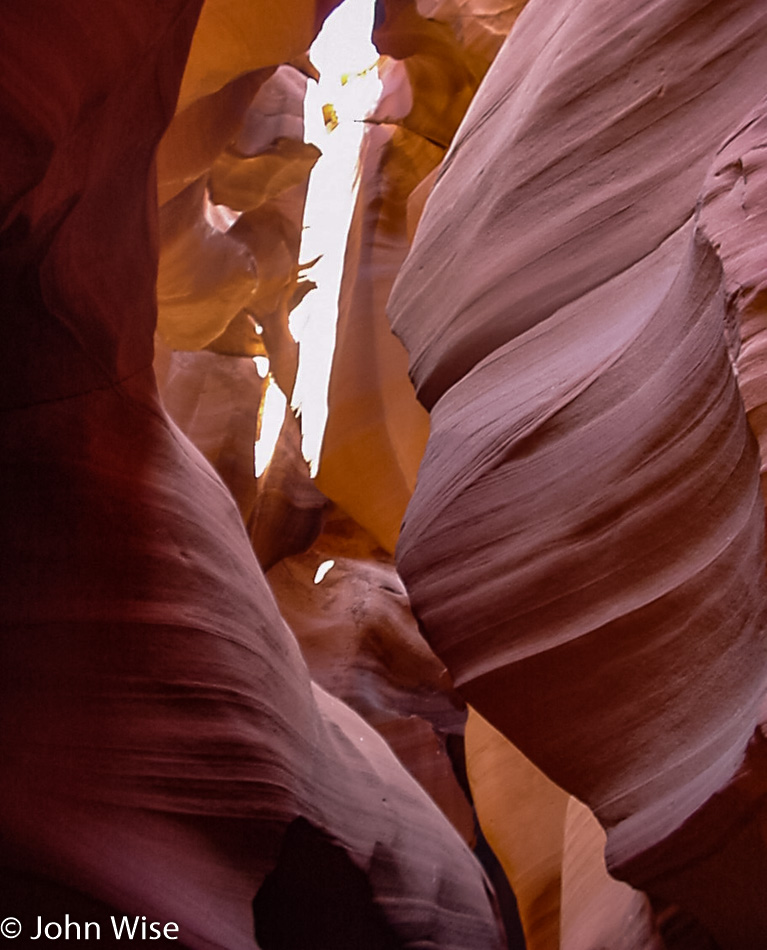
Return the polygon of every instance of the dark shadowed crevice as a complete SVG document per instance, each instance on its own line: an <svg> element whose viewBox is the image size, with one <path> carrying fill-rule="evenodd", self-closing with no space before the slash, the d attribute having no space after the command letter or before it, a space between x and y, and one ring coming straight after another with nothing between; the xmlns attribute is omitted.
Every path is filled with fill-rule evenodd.
<svg viewBox="0 0 767 950"><path fill-rule="evenodd" d="M475 829L475 839L474 854L480 862L495 892L494 896L506 933L508 950L525 950L526 944L516 897L501 864L484 835L475 811L474 815ZM466 768L465 740L463 735L451 734L446 736L446 748L457 780L473 809L473 798ZM493 899L489 893L491 904Z"/></svg>
<svg viewBox="0 0 767 950"><path fill-rule="evenodd" d="M402 945L375 903L371 887L365 875L351 860L344 850L304 818L298 817L288 827L276 867L265 879L253 901L256 938L262 950L390 950L398 950Z"/></svg>
<svg viewBox="0 0 767 950"><path fill-rule="evenodd" d="M508 950L526 950L526 943L518 908L516 897L501 865L494 852L485 838L477 821L476 826L477 836L474 851L494 889L494 895L506 933L507 944ZM492 904L492 895L488 892L488 896Z"/></svg>

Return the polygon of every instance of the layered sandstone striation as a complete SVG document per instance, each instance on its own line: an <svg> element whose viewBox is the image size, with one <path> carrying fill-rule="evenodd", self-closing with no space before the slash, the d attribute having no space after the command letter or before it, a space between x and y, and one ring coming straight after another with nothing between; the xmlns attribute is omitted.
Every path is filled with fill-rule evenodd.
<svg viewBox="0 0 767 950"><path fill-rule="evenodd" d="M744 130L757 127L752 110L764 96L766 12L760 3L707 4L670 1L643 4L628 15L611 3L532 3L526 7L473 103L440 172L390 302L392 325L409 349L413 382L431 413L431 436L398 547L398 563L421 625L463 696L553 779L592 807L607 832L608 863L616 872L698 915L722 947L756 947L764 935L764 845L755 808L766 777L758 720L767 677L764 649L763 505L758 488L758 457L728 353L734 280L754 309L759 239L751 213L743 242L732 231L712 241L713 192L706 178L737 138L745 168L755 164ZM731 181L741 173L736 157L727 172ZM748 281L736 275L734 257L749 273Z"/></svg>
<svg viewBox="0 0 767 950"><path fill-rule="evenodd" d="M726 297L726 332L750 426L758 438L760 447L762 491L765 495L765 468L767 457L767 416L767 385L764 371L767 319L767 125L767 101L762 100L752 111L744 116L716 154L703 187L699 220L700 231L714 248L723 264L724 290Z"/></svg>
<svg viewBox="0 0 767 950"><path fill-rule="evenodd" d="M159 400L152 364L158 248L154 153L173 112L200 4L183 0L163 5L75 0L66 6L36 0L4 11L1 32L3 160L0 249L6 340L2 395L3 485L2 548L9 556L3 584L2 773L0 780L3 880L21 902L14 908L27 926L69 898L95 914L97 907L179 923L179 946L253 948L285 948L313 932L319 945L501 947L503 938L480 868L458 835L379 737L350 709L314 683L260 571L235 501L205 459L169 418ZM317 917L307 856L317 880L333 876L347 900L333 914ZM195 181L177 193L194 236L194 208L207 192ZM307 5L312 15L302 28L301 49L314 31L314 4ZM213 96L223 88L218 75L206 82L196 79ZM195 404L194 386L175 411ZM270 61L276 66L287 53L278 45ZM207 373L221 354L204 354ZM27 893L19 894L19 881L35 878Z"/></svg>
<svg viewBox="0 0 767 950"><path fill-rule="evenodd" d="M287 315L313 286L299 252L307 183L319 151L303 141L302 97L314 71L305 54L333 0L140 2L10 2L0 18L0 287L6 336L0 400L3 463L0 853L3 916L97 919L124 913L179 924L178 947L291 950L411 947L552 950L756 950L766 935L764 505L767 388L763 378L767 282L767 12L760 1L646 0L631 8L601 0L386 0L378 5L374 33L384 91L362 142L358 197L347 245L325 441L316 481L300 453L300 422L288 411L270 464L256 480L252 454L267 386L292 394L299 359ZM491 885L469 849L481 854L511 923L505 936ZM516 893L525 939L516 933L514 902L485 838ZM268 359L272 379L261 379L252 358Z"/></svg>

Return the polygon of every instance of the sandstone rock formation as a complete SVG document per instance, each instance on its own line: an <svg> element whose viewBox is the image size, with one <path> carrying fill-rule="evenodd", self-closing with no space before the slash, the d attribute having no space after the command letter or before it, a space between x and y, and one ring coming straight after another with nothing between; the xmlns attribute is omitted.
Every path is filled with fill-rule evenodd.
<svg viewBox="0 0 767 950"><path fill-rule="evenodd" d="M477 813L494 851L500 858L517 897L528 950L586 950L596 946L661 950L666 946L657 931L656 922L646 896L608 876L604 860L604 833L588 808L553 783L490 724L472 708L466 728L467 767Z"/></svg>
<svg viewBox="0 0 767 950"><path fill-rule="evenodd" d="M156 945L301 950L424 947L460 950L760 950L767 934L764 513L767 391L762 373L767 285L767 12L761 0L643 0L636 6L592 0L381 0L374 30L384 91L363 141L358 199L348 240L325 441L316 481L300 453L300 421L288 412L270 464L257 480L252 457L267 385L291 395L299 361L287 314L313 286L300 247L307 183L319 151L303 141L302 99L314 70L305 53L335 1L146 0L9 0L0 19L0 281L6 339L0 405L2 444L0 735L0 918L20 917L25 945L38 917L102 921L105 946L125 946L111 935L110 913L179 924L179 937ZM525 935L517 934L514 904L486 838L515 892ZM252 358L269 359L270 381L257 374Z"/></svg>
<svg viewBox="0 0 767 950"><path fill-rule="evenodd" d="M761 3L705 4L670 1L644 4L629 17L613 4L528 4L472 105L440 172L389 305L394 327L409 349L413 382L431 413L431 435L398 548L398 562L421 625L464 696L553 779L591 806L607 831L608 864L618 873L698 916L722 947L757 947L764 936L764 848L755 806L766 776L758 720L765 688L763 520L757 456L726 347L728 249L719 254L699 206L709 168L764 95L766 15Z"/></svg>
<svg viewBox="0 0 767 950"><path fill-rule="evenodd" d="M470 843L474 839L473 812L458 783L448 749L450 737L462 737L467 710L452 689L447 672L422 639L409 608L408 598L390 557L347 517L331 516L321 537L306 553L282 560L267 575L283 616L295 633L314 680L332 694L346 702L385 737L393 750Z"/></svg>
<svg viewBox="0 0 767 950"><path fill-rule="evenodd" d="M152 367L158 231L154 200L154 151L172 113L200 4L183 0L163 5L75 0L65 6L39 0L5 10L2 25L3 92L2 265L7 341L2 397L4 447L2 549L11 557L3 574L2 775L0 782L3 876L21 903L14 908L26 928L72 893L77 903L179 923L179 946L252 948L255 930L263 947L295 946L295 929L316 927L318 945L501 947L501 934L479 866L446 820L374 732L353 711L312 683L296 642L278 612L231 496L205 460L169 419L159 401ZM306 879L295 870L305 854L317 861L313 874L334 873L352 906L324 921L311 918ZM192 85L214 93L224 87L209 63ZM192 183L181 217L196 204L200 186ZM311 18L299 33L302 48L315 27ZM37 883L19 896L18 882L32 875ZM286 54L278 44L272 65Z"/></svg>
<svg viewBox="0 0 767 950"><path fill-rule="evenodd" d="M765 205L767 182L767 103L763 99L750 114L746 115L716 154L704 185L699 220L700 231L716 250L723 264L728 340L733 359L736 363L739 383L750 425L760 444L762 491L765 495L765 461L767 457L765 407L767 400L763 362L765 343L765 314L767 310L767 261L764 250L767 240L767 209Z"/></svg>

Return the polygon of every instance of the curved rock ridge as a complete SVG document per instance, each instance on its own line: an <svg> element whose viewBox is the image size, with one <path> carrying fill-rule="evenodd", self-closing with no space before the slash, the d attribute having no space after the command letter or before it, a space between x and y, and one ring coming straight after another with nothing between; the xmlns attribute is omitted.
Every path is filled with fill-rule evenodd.
<svg viewBox="0 0 767 950"><path fill-rule="evenodd" d="M746 115L718 152L705 182L700 213L700 227L723 262L728 310L728 336L749 421L759 441L762 461L761 470L762 493L767 497L767 380L764 372L767 319L767 100L763 100L750 114Z"/></svg>
<svg viewBox="0 0 767 950"><path fill-rule="evenodd" d="M261 0L256 4L233 0L205 0L189 55L178 100L179 113L202 97L214 94L228 84L248 72L290 61L306 52L328 14L338 5L339 0L301 0L291 6L289 17L281 0Z"/></svg>
<svg viewBox="0 0 767 950"><path fill-rule="evenodd" d="M257 501L257 483L254 473L254 447L257 425L257 415L264 386L251 359L204 351L193 352L173 351L162 352L162 343L158 340L156 344L155 372L164 409L216 471L234 498L244 523L248 524Z"/></svg>
<svg viewBox="0 0 767 950"><path fill-rule="evenodd" d="M297 643L277 610L231 496L215 472L161 409L152 368L157 260L154 152L170 120L200 4L178 0L161 5L74 0L67 3L11 4L2 18L0 117L12 154L41 153L30 165L3 158L12 173L0 179L0 267L7 350L0 426L4 452L0 545L9 558L2 574L0 837L4 878L43 879L50 903L33 905L31 889L22 904L25 926L75 892L82 906L103 906L179 925L179 944L189 948L253 948L255 896L284 855L289 829L310 827L307 855L316 844L328 867L341 850L348 880L365 880L355 899L372 935L383 931L396 947L501 948L502 931L481 869L460 838L381 740L355 713L311 682Z"/></svg>
<svg viewBox="0 0 767 950"><path fill-rule="evenodd" d="M466 728L467 768L478 816L491 845L500 858L517 897L528 950L588 950L593 947L619 947L623 950L664 950L666 944L659 938L647 897L609 876L604 861L604 833L589 809L552 782L523 755L509 741L471 707Z"/></svg>
<svg viewBox="0 0 767 950"><path fill-rule="evenodd" d="M307 551L320 534L331 503L317 488L309 473L309 467L301 452L301 435L299 423L291 412L287 412L270 462L258 481L256 504L247 527L255 553L265 573L284 558Z"/></svg>
<svg viewBox="0 0 767 950"><path fill-rule="evenodd" d="M759 3L710 4L669 1L643 4L628 17L613 4L528 4L472 105L441 170L388 306L395 330L410 350L412 376L431 415L431 435L398 543L397 561L421 627L465 698L555 782L590 806L607 831L608 866L663 900L679 904L703 921L722 948L755 948L767 929L761 893L767 882L759 803L767 777L757 726L766 683L763 503L758 490L758 457L731 364L733 311L759 313L762 272L759 195L758 121L749 112L765 94L767 10ZM748 220L742 239L728 224Z"/></svg>
<svg viewBox="0 0 767 950"><path fill-rule="evenodd" d="M557 309L636 263L682 225L692 212L713 154L740 116L761 97L767 10L751 0L725 4L660 0L643 3L628 16L617 4L558 1L551 4L533 3L524 8L507 43L494 62L449 151L419 227L418 250L404 265L389 304L389 315L411 356L411 373L421 400L429 409L447 388L496 348L554 313ZM408 318L413 310L423 314L417 322Z"/></svg>
<svg viewBox="0 0 767 950"><path fill-rule="evenodd" d="M284 65L245 74L176 115L160 146L158 165L161 235L160 269L158 278L159 334L167 345L184 351L216 346L216 339L227 333L230 354L247 356L257 339L267 347L276 376L287 393L292 390L297 364L297 347L288 330L288 311L300 300L299 255L303 211L309 174L319 155L318 148L303 141L303 101L307 79L296 67Z"/></svg>
<svg viewBox="0 0 767 950"><path fill-rule="evenodd" d="M764 588L760 572L762 531L754 473L757 460L722 340L718 261L687 228L634 268L484 360L437 404L431 416L432 434L400 542L399 563L415 612L466 697L560 784L590 804L612 830L614 853L630 855L638 840L665 837L734 772L751 734L767 674L762 661ZM564 722L578 722L580 740L564 730L542 735L541 724L553 707ZM617 691L607 719L593 683L603 682L606 695ZM720 621L721 597L735 600L730 614ZM704 478L686 459L706 460ZM703 700L714 687L721 706ZM668 666L675 651L684 661L681 667Z"/></svg>
<svg viewBox="0 0 767 950"><path fill-rule="evenodd" d="M3 536L18 565L5 596L4 669L2 703L4 768L0 791L4 842L14 867L33 868L125 911L176 921L188 947L252 947L251 900L276 860L282 833L299 815L332 835L369 878L375 899L402 946L419 945L426 935L439 947L501 946L480 870L452 828L371 729L347 708L311 684L296 642L285 625L256 563L236 507L206 463L161 413L144 376L113 390L18 413L3 426L15 462L5 470L3 487L28 515L5 520ZM417 826L422 844L411 856L410 835Z"/></svg>
<svg viewBox="0 0 767 950"><path fill-rule="evenodd" d="M155 365L164 402L172 417L212 463L234 495L264 569L283 556L305 549L317 535L326 500L314 487L288 432L269 471L261 479L260 492L254 475L253 442L264 392L248 356L268 356L270 372L287 395L293 390L297 366L297 345L288 329L288 313L312 284L300 278L299 254L306 187L319 150L303 142L303 101L307 81L298 64L267 67L243 74L177 113L161 142L158 157L161 233L160 275L158 282L159 314ZM184 353L202 348L213 353Z"/></svg>

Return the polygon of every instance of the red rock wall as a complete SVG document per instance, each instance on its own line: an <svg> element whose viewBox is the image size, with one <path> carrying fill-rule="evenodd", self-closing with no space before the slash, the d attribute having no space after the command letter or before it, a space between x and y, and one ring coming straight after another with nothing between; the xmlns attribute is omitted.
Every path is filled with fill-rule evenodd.
<svg viewBox="0 0 767 950"><path fill-rule="evenodd" d="M763 901L765 858L755 801L765 785L758 712L765 690L763 505L758 489L758 456L728 354L727 290L734 266L722 235L712 242L706 179L724 165L733 182L756 164L743 130L729 166L722 156L764 94L767 9L755 1L720 5L666 0L627 11L609 3L529 3L475 98L443 165L390 301L392 324L409 349L411 376L432 417L430 439L398 547L398 563L420 623L463 696L557 782L591 806L606 829L609 865L623 876L698 915L722 947L757 947L767 930ZM758 226L730 241L758 259ZM744 299L759 285L752 262Z"/></svg>
<svg viewBox="0 0 767 950"><path fill-rule="evenodd" d="M183 947L254 947L253 897L269 882L257 905L256 928L263 947L291 946L293 925L312 927L311 904L292 900L312 886L295 866L311 855L319 878L336 871L351 901L318 930L325 943L378 946L501 947L502 937L479 867L459 837L380 739L355 713L311 682L307 668L260 571L234 501L212 469L164 412L157 395L152 365L158 247L154 176L154 150L171 117L200 4L14 3L2 15L0 116L5 138L0 255L7 344L2 396L3 584L0 817L4 893L15 893L27 940L36 915L68 910L64 901L178 923ZM32 875L38 882L19 895L19 883Z"/></svg>
<svg viewBox="0 0 767 950"><path fill-rule="evenodd" d="M298 455L298 430L291 417L270 467L256 485L251 460L261 386L250 356L268 353L274 375L287 393L295 381L296 351L286 314L309 286L299 281L299 241L307 177L317 151L303 144L304 53L330 5L209 2L9 2L0 17L0 294L7 333L0 411L4 460L2 656L0 660L0 917L116 912L179 922L175 946L477 948L504 946L487 883L456 830L473 841L473 815L456 754L468 698L467 777L485 831L516 890L529 950L757 950L767 934L764 739L764 508L754 432L764 442L766 11L758 1L653 0L628 10L605 0L518 3L392 0L380 6L374 37L388 58L385 95L371 121L348 250L321 485L360 525L329 507ZM440 658L421 639L390 557L430 425L430 436L397 554L421 628ZM384 322L384 304L402 266L389 311L410 354L410 371L429 419L407 381L407 356ZM576 795L593 808L605 831L613 871L651 894L645 896L606 877L602 831ZM479 93L471 99L516 17L520 16ZM337 564L319 585L313 573L324 558ZM242 212L232 228L211 203ZM402 268L427 192L434 190Z"/></svg>

